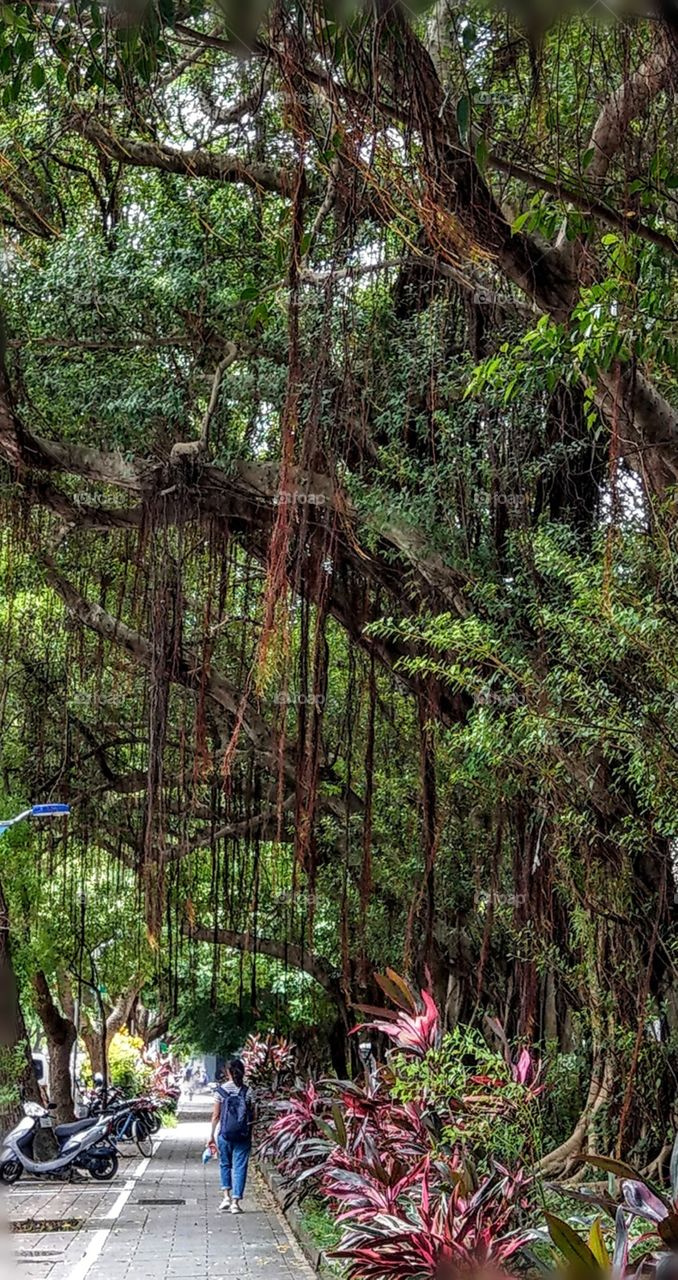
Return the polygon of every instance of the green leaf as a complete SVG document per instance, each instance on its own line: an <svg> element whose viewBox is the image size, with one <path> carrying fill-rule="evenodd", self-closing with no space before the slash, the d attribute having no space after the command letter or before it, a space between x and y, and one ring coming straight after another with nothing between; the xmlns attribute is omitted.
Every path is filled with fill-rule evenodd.
<svg viewBox="0 0 678 1280"><path fill-rule="evenodd" d="M30 76L33 87L37 89L41 88L45 82L45 72L42 64L38 62L34 62L31 68Z"/></svg>
<svg viewBox="0 0 678 1280"><path fill-rule="evenodd" d="M332 1112L336 1128L337 1138L338 1142L341 1147L345 1148L347 1144L347 1131L342 1111L338 1102L335 1102L332 1107Z"/></svg>
<svg viewBox="0 0 678 1280"><path fill-rule="evenodd" d="M583 1269L590 1274L598 1274L601 1270L599 1263L589 1246L582 1240L568 1223L546 1211L544 1215L549 1233L554 1244L562 1255L579 1270Z"/></svg>
<svg viewBox="0 0 678 1280"><path fill-rule="evenodd" d="M605 1268L609 1267L610 1259L604 1240L602 1232L602 1219L598 1216L591 1226L589 1234L588 1245L601 1267Z"/></svg>
<svg viewBox="0 0 678 1280"><path fill-rule="evenodd" d="M269 316L269 310L265 303L261 303L251 311L247 318L247 328L254 329L258 323L265 323Z"/></svg>
<svg viewBox="0 0 678 1280"><path fill-rule="evenodd" d="M580 1162L588 1164L620 1177L629 1178L642 1181L642 1175L636 1169L624 1162L613 1158L595 1155L588 1155L580 1158Z"/></svg>
<svg viewBox="0 0 678 1280"><path fill-rule="evenodd" d="M511 229L513 233L520 231L533 217L533 210L528 210L528 211L518 216L512 223Z"/></svg>

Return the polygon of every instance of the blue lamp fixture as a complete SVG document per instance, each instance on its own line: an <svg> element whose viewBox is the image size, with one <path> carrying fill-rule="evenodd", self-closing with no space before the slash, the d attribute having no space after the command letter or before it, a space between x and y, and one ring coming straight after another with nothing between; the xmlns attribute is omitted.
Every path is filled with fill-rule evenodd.
<svg viewBox="0 0 678 1280"><path fill-rule="evenodd" d="M70 814L70 805L63 803L49 803L34 805L11 819L0 820L0 835L4 834L7 829L17 823L29 818L43 818L64 816Z"/></svg>

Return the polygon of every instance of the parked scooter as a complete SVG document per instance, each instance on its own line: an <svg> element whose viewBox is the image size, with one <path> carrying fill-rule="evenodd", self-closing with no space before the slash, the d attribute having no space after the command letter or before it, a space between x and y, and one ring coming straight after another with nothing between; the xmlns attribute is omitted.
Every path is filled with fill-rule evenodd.
<svg viewBox="0 0 678 1280"><path fill-rule="evenodd" d="M116 1142L134 1141L143 1156L150 1157L153 1152L152 1135L161 1128L161 1116L159 1107L150 1097L146 1096L125 1099L120 1089L103 1090L103 1078L98 1074L94 1079L94 1087L88 1097L88 1117L103 1115L111 1116L113 1122L112 1135Z"/></svg>
<svg viewBox="0 0 678 1280"><path fill-rule="evenodd" d="M96 1180L111 1180L118 1169L118 1154L110 1137L112 1122L110 1116L103 1116L93 1122L88 1120L65 1125L53 1126L49 1110L36 1103L24 1103L25 1116L5 1138L0 1156L0 1182L8 1184L16 1182L23 1173L33 1177L68 1175L75 1169L85 1170ZM41 1127L52 1127L59 1146L58 1156L46 1161L36 1161L33 1157L33 1145L36 1132Z"/></svg>

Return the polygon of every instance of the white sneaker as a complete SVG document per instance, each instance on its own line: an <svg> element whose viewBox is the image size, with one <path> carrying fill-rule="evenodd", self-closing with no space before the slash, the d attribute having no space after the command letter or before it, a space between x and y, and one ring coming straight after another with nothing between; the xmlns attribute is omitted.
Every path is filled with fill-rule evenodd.
<svg viewBox="0 0 678 1280"><path fill-rule="evenodd" d="M243 1212L239 1201L234 1199L230 1205L230 1212L233 1214L240 1214Z"/></svg>
<svg viewBox="0 0 678 1280"><path fill-rule="evenodd" d="M217 1212L227 1212L231 1209L232 1211L232 1203L230 1193L225 1192L223 1196L222 1200L218 1207Z"/></svg>

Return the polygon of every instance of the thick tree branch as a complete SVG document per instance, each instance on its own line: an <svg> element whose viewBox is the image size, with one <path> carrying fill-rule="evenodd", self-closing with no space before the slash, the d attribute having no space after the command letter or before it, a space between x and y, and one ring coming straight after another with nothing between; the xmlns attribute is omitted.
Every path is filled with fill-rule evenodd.
<svg viewBox="0 0 678 1280"><path fill-rule="evenodd" d="M242 933L224 929L215 930L204 926L196 926L192 928L186 928L186 934L192 940L221 945L250 954L257 954L281 961L310 976L335 1000L341 995L340 977L330 962L294 944L269 938L258 937L250 933Z"/></svg>
<svg viewBox="0 0 678 1280"><path fill-rule="evenodd" d="M214 153L198 148L188 151L181 151L166 145L118 137L105 128L93 117L77 111L72 117L73 125L81 135L91 142L107 157L128 165L151 168L195 178L204 177L224 182L241 183L255 189L273 192L288 198L294 190L294 176L284 168L277 168L255 161L247 163L235 155Z"/></svg>
<svg viewBox="0 0 678 1280"><path fill-rule="evenodd" d="M543 191L616 229L635 234L640 238L656 245L674 256L678 256L678 242L675 238L640 221L636 209L619 211L581 190L577 190L570 182L550 179L533 171L514 161L492 154L489 162L494 169L522 182L528 187Z"/></svg>
<svg viewBox="0 0 678 1280"><path fill-rule="evenodd" d="M587 176L600 182L604 179L612 162L622 147L631 121L644 113L654 98L664 89L668 87L676 76L676 47L663 25L656 24L655 46L651 54L636 72L622 83L601 109L592 132L590 144L594 153L588 167Z"/></svg>

